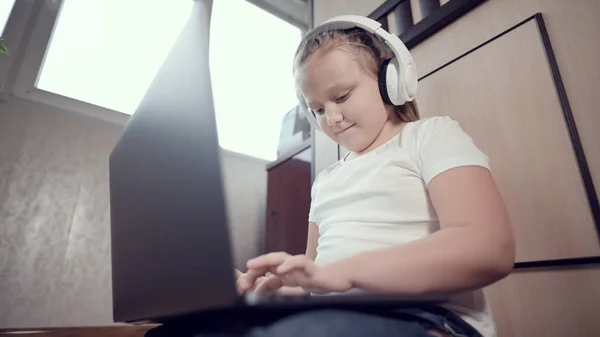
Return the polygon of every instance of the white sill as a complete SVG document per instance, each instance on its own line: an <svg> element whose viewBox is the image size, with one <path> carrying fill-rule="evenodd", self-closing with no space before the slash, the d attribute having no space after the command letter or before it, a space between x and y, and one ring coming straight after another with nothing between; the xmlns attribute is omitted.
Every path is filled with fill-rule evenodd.
<svg viewBox="0 0 600 337"><path fill-rule="evenodd" d="M127 114L117 111L98 106L85 102L74 99L36 88L32 88L21 93L14 93L15 97L36 102L69 111L81 114L112 123L120 125L125 125L131 116Z"/></svg>

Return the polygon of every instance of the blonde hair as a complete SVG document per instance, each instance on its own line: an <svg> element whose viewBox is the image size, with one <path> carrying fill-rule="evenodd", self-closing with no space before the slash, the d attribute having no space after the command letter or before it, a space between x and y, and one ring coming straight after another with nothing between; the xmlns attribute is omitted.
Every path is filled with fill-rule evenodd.
<svg viewBox="0 0 600 337"><path fill-rule="evenodd" d="M394 57L393 53L386 47L384 43L375 36L361 28L353 28L344 30L331 30L319 33L309 38L304 38L298 46L294 59L293 70L295 74L300 67L313 55L317 53L326 53L337 48L342 49L360 55L358 61L362 68L377 79L382 64L385 60ZM418 108L415 99L395 108L395 111L400 120L404 122L412 122L420 119ZM301 94L298 89L297 94L303 108L307 108Z"/></svg>

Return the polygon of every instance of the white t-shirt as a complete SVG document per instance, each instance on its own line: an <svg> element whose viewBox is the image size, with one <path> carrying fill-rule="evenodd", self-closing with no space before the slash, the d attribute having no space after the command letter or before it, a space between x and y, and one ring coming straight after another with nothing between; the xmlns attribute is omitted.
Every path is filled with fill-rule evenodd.
<svg viewBox="0 0 600 337"><path fill-rule="evenodd" d="M383 145L361 156L351 153L320 173L312 186L312 199L309 221L317 223L319 230L319 235L316 262L320 263L340 259L363 251L403 244L422 238L439 229L439 223L427 192L427 185L437 175L449 169L460 166L475 165L488 168L488 158L474 144L471 138L461 128L458 122L448 117L432 117L406 124L398 135ZM496 335L490 309L482 291L478 290L454 297L444 306L453 311L487 337Z"/></svg>

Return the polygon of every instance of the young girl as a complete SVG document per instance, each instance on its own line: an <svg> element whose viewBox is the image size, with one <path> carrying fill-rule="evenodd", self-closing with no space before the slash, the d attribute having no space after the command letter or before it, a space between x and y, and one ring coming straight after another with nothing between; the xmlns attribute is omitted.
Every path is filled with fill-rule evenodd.
<svg viewBox="0 0 600 337"><path fill-rule="evenodd" d="M267 254L248 261L248 273L238 275L238 291L277 291L288 293L309 293L322 295L352 291L407 294L456 293L447 303L435 308L405 308L377 314L338 310L315 310L286 317L259 328L249 328L228 336L290 336L331 337L372 336L496 336L490 310L481 288L503 278L512 270L515 248L506 210L488 167L488 161L454 120L444 117L420 119L416 103L409 93L407 101L395 106L380 73L383 65L383 73L395 72L399 64L386 61L396 57L379 37L361 28L338 29L332 25L307 34L297 50L294 65L294 72L301 97L317 120L319 129L334 141L348 149L349 154L319 174L313 185L306 254L295 256L282 252Z"/></svg>
<svg viewBox="0 0 600 337"><path fill-rule="evenodd" d="M381 66L395 56L377 35L358 27L342 30L320 28L318 33L309 33L299 46L294 63L294 71L301 97L318 121L318 126L328 137L351 152L319 175L312 186L312 200L308 229L309 237L305 255L291 256L283 252L264 255L248 262L248 273L238 279L241 292L253 286L256 278L267 272L273 273L257 284L256 291L269 291L284 287L283 291L305 291L317 294L344 292L355 289L377 293L457 293L455 297L441 307L454 314L463 335L496 336L490 310L481 288L501 279L511 271L514 261L514 242L505 207L489 170L487 159L455 121L447 117L420 119L416 103L410 100L399 106L390 105L380 81ZM302 316L307 320L312 316L311 336L316 336L321 329L329 336L349 336L358 330L369 336L391 336L408 323L421 323L423 334L453 334L439 317L427 320L439 313L419 313L414 319L382 317L345 312L322 314L315 312ZM344 321L344 329L333 331L338 323L327 314Z"/></svg>

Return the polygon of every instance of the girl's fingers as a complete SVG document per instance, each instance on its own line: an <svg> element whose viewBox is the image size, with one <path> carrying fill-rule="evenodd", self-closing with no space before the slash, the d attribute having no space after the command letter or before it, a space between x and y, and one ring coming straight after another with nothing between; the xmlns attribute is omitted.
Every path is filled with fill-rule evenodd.
<svg viewBox="0 0 600 337"><path fill-rule="evenodd" d="M301 287L305 288L311 287L312 283L310 277L305 274L302 270L294 270L284 275L278 276L273 276L265 278L254 290L261 293L273 292L284 286L291 287Z"/></svg>
<svg viewBox="0 0 600 337"><path fill-rule="evenodd" d="M282 276L281 277L283 281L283 286L298 287L304 287L302 288L310 287L312 283L311 281L311 277L304 272L305 271L300 269L296 269Z"/></svg>
<svg viewBox="0 0 600 337"><path fill-rule="evenodd" d="M284 252L277 252L273 253L266 254L250 260L247 263L247 269L257 269L269 267L274 267L279 265L292 256Z"/></svg>
<svg viewBox="0 0 600 337"><path fill-rule="evenodd" d="M288 273L294 270L301 270L309 276L313 274L314 270L313 266L314 262L304 255L298 255L288 259L281 264L276 268L276 273L280 275Z"/></svg>
<svg viewBox="0 0 600 337"><path fill-rule="evenodd" d="M242 293L254 287L256 281L259 277L264 276L267 271L264 267L263 269L251 269L245 274L241 276L237 279L236 285L238 289L238 292Z"/></svg>
<svg viewBox="0 0 600 337"><path fill-rule="evenodd" d="M283 286L283 281L280 277L276 276L272 276L264 279L255 289L256 292L261 293L266 293L275 291Z"/></svg>
<svg viewBox="0 0 600 337"><path fill-rule="evenodd" d="M247 273L248 277L248 282L250 286L254 286L254 284L259 277L263 277L268 271L268 269L266 268L261 268L259 269L252 269Z"/></svg>
<svg viewBox="0 0 600 337"><path fill-rule="evenodd" d="M245 276L245 280L240 282L240 288L244 291L253 288L257 291L266 292L274 291L283 286L301 286L310 284L310 276L314 273L315 267L314 262L304 255L300 255L292 256L283 252L276 252L263 255L249 261L247 264L249 270ZM260 280L258 278L266 275L273 275Z"/></svg>
<svg viewBox="0 0 600 337"><path fill-rule="evenodd" d="M236 286L237 292L241 294L243 293L250 288L248 285L248 281L245 275L243 275L236 279Z"/></svg>

